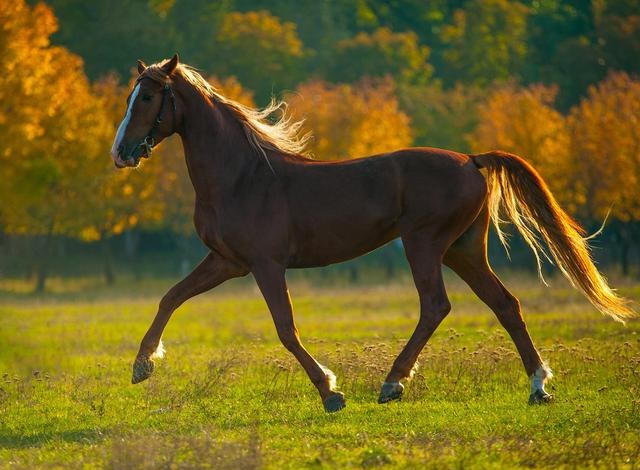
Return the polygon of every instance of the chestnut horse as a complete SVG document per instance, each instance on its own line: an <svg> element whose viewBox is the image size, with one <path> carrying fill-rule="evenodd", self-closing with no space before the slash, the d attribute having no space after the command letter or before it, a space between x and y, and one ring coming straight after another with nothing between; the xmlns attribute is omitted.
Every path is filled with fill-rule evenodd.
<svg viewBox="0 0 640 470"><path fill-rule="evenodd" d="M394 362L382 386L379 404L400 398L404 389L401 381L410 377L422 348L451 309L441 274L443 263L453 269L494 312L515 343L531 382L530 403L542 403L552 399L543 386L552 374L531 341L516 298L504 287L487 262L487 231L491 219L499 230L500 210L514 223L536 254L542 252L541 239L564 275L602 312L620 321L635 315L625 300L615 295L593 264L580 227L560 208L537 171L518 156L498 151L475 155L431 148L411 148L354 160L338 162L315 161L301 155L305 141L296 138L299 125L284 118L270 122L267 117L280 107L274 103L261 112L222 96L193 69L180 63L177 56L150 66L138 62L139 78L128 100L126 115L118 130L111 153L117 167L134 167L164 138L177 132L182 139L187 165L196 195L194 222L198 235L211 251L197 267L163 296L156 316L143 339L133 367L133 384L148 379L154 368L153 359L162 355L161 335L174 310L185 301L232 278L252 273L269 307L280 341L298 360L317 389L328 413L345 407L344 395L336 389L334 373L314 359L301 343L285 278L285 269L328 265L357 257L401 236L420 300L420 316L414 332Z"/></svg>

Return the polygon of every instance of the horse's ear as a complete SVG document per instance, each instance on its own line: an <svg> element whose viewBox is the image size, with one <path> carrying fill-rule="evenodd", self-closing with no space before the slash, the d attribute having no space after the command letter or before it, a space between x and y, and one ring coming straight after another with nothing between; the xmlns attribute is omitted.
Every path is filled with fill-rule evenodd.
<svg viewBox="0 0 640 470"><path fill-rule="evenodd" d="M176 68L179 62L179 58L177 52L172 58L161 67L164 72L168 75L171 75Z"/></svg>
<svg viewBox="0 0 640 470"><path fill-rule="evenodd" d="M145 63L141 60L137 60L137 67L139 74L141 74L145 71L147 67Z"/></svg>

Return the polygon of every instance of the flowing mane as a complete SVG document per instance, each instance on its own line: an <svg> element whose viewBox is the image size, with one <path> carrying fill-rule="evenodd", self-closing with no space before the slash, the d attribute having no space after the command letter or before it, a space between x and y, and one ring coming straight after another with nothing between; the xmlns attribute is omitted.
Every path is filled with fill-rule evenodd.
<svg viewBox="0 0 640 470"><path fill-rule="evenodd" d="M286 112L287 104L283 101L278 101L272 98L269 104L263 109L256 109L242 104L223 95L202 77L195 68L180 63L174 72L194 87L205 96L220 104L224 105L241 124L248 141L255 150L266 158L266 150L270 150L293 154L305 154L307 143L312 136L308 133L301 136L298 134L304 121L294 121ZM148 67L144 74L163 82L167 78L160 68L166 61Z"/></svg>

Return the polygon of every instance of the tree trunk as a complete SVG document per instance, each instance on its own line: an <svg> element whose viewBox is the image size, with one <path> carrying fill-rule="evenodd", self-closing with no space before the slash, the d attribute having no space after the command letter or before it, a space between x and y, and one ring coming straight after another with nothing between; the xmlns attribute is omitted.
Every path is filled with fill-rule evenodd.
<svg viewBox="0 0 640 470"><path fill-rule="evenodd" d="M36 283L34 291L36 293L43 293L46 288L46 282L48 275L48 271L51 253L51 244L53 236L53 221L49 227L48 231L41 243L41 248L39 251L39 255L36 261Z"/></svg>
<svg viewBox="0 0 640 470"><path fill-rule="evenodd" d="M135 228L124 232L124 244L125 252L135 280L138 281L142 279L142 275L139 264L137 261L138 251L140 238L140 234Z"/></svg>
<svg viewBox="0 0 640 470"><path fill-rule="evenodd" d="M621 260L620 258L622 273L626 278L629 274L629 245L624 239L621 246Z"/></svg>
<svg viewBox="0 0 640 470"><path fill-rule="evenodd" d="M392 280L395 276L395 266L393 260L391 257L387 257L385 261L385 267L387 279Z"/></svg>
<svg viewBox="0 0 640 470"><path fill-rule="evenodd" d="M105 280L106 284L109 286L113 285L115 281L115 276L113 268L112 255L110 243L109 239L104 237L101 240L103 259L104 264L103 264Z"/></svg>
<svg viewBox="0 0 640 470"><path fill-rule="evenodd" d="M349 272L350 282L353 284L357 283L359 279L359 272L358 268L354 262L351 262L349 266Z"/></svg>
<svg viewBox="0 0 640 470"><path fill-rule="evenodd" d="M630 228L627 223L622 223L619 231L620 243L620 260L621 270L624 277L627 277L629 274L629 263L630 241L631 236L630 232Z"/></svg>
<svg viewBox="0 0 640 470"><path fill-rule="evenodd" d="M173 236L175 244L178 250L179 256L179 276L184 277L191 271L191 267L189 259L189 242L188 238L184 235L173 231Z"/></svg>

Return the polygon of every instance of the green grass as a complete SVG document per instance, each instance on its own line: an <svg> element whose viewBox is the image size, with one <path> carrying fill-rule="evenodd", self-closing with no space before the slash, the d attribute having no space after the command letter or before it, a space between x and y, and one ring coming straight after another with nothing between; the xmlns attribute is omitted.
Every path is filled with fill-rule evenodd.
<svg viewBox="0 0 640 470"><path fill-rule="evenodd" d="M422 353L419 371L399 403L376 405L378 389L390 365L415 326L418 301L408 280L386 287L314 288L303 282L293 283L292 292L300 331L307 348L338 375L338 384L347 397L347 408L338 414L324 414L319 396L293 358L280 345L263 300L249 282L240 282L192 300L177 311L163 336L167 352L150 381L130 386L130 366L161 295L160 282L143 285L138 294L135 284L105 291L86 284L60 283L54 293L39 298L20 292L19 284L0 284L0 389L0 469L62 468L160 469L225 468L317 469L333 468L640 468L640 321L623 326L599 315L575 292L563 286L547 289L532 281L506 277L514 293L521 299L531 334L556 374L550 389L558 398L549 406L527 406L528 382L512 343L491 312L457 281L448 283L453 310ZM624 294L640 299L640 285L623 288Z"/></svg>

